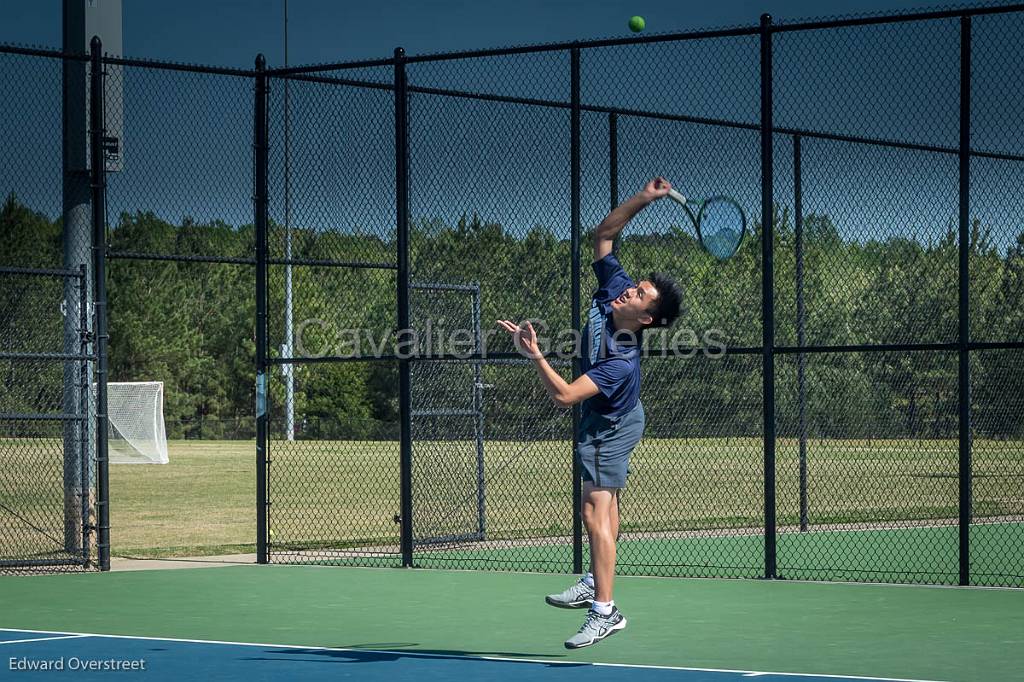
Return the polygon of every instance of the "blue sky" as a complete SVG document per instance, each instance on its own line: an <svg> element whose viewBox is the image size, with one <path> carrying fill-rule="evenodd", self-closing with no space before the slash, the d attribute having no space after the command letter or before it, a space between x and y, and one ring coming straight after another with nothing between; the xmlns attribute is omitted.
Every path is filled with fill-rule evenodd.
<svg viewBox="0 0 1024 682"><path fill-rule="evenodd" d="M496 2L390 0L374 3L289 0L290 64L389 57L397 44L415 54L629 35L625 22L634 14L645 15L649 31L663 32L754 23L764 10L781 20L942 6L920 0L637 2L567 0ZM775 39L775 125L955 147L958 128L958 21L780 34ZM149 208L173 223L221 219L235 226L251 222L251 81L129 68L125 73L125 171L110 175L109 215ZM439 218L450 223L473 210L519 234L539 223L563 236L568 228L568 132L566 112L416 95L412 102L412 209L414 218ZM380 187L393 187L393 103L389 92L292 84L292 224L322 230L394 231L394 199ZM941 237L956 214L956 166L954 157L807 140L804 144L804 209L830 215L845 236L857 239L912 235L929 242ZM730 39L586 50L583 59L583 102L757 123L757 38ZM271 66L283 63L283 0L181 0L170 2L123 0L124 51L128 56L249 68L257 51L265 53ZM757 132L713 130L703 126L623 120L620 124L620 187L623 195L657 172L683 184L689 195L732 194L755 216L760 209ZM0 102L0 124L15 130L13 162L0 165L0 187L50 215L60 212L60 66L52 60L7 56L7 99ZM1016 65L1024 62L1024 13L975 19L974 148L1024 154L1024 76ZM410 66L410 82L415 84L566 101L569 60L564 53ZM1024 163L976 161L971 213L993 227L1002 246L1014 242L1024 215ZM59 46L61 1L4 0L0 42ZM607 212L607 119L592 113L583 119L583 223L591 227ZM282 223L280 87L272 88L272 218ZM792 205L789 137L776 144L776 202ZM360 70L354 77L389 82L391 70ZM668 218L651 211L643 229L663 229Z"/></svg>
<svg viewBox="0 0 1024 682"><path fill-rule="evenodd" d="M945 6L926 0L718 0L714 2L666 2L607 0L384 0L377 2L356 2L349 0L289 0L289 63L296 64L388 57L397 45L414 54L628 35L627 19L634 14L646 17L648 31L673 32L705 27L755 23L765 10L781 20L830 15ZM123 0L124 51L127 55L214 65L250 67L256 54L262 51L273 66L283 63L283 0ZM4 0L0 15L0 42L52 46L61 45L61 0Z"/></svg>

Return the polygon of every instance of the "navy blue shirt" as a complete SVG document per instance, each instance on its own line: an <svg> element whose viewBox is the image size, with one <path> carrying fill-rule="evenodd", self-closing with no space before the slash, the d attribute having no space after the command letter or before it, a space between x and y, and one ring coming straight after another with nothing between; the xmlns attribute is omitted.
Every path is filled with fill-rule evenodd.
<svg viewBox="0 0 1024 682"><path fill-rule="evenodd" d="M583 333L582 356L582 370L598 387L599 393L584 402L584 409L607 416L614 416L626 413L635 407L639 399L640 379L640 345L639 333L635 338L626 331L616 336L611 303L627 289L636 286L612 253L592 264L599 285L593 296L586 326Z"/></svg>

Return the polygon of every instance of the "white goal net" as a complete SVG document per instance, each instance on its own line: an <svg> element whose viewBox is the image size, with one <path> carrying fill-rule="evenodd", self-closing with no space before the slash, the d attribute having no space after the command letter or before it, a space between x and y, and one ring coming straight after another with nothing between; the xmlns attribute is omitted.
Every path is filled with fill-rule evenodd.
<svg viewBox="0 0 1024 682"><path fill-rule="evenodd" d="M107 408L109 428L108 448L109 462L113 464L168 464L168 455L163 410L163 382L109 382L107 386Z"/></svg>

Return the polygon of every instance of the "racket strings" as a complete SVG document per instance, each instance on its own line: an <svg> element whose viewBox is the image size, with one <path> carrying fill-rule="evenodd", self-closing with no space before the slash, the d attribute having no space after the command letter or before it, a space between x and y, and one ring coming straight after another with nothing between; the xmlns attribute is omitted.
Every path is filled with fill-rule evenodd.
<svg viewBox="0 0 1024 682"><path fill-rule="evenodd" d="M696 225L697 236L705 250L714 257L720 260L728 259L738 251L744 237L746 229L744 213L738 203L726 197L716 197L706 200L700 210Z"/></svg>

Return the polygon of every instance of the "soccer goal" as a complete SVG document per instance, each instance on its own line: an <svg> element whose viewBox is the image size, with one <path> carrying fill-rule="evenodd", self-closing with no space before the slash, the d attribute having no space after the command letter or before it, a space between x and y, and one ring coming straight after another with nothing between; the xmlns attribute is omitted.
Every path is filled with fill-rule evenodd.
<svg viewBox="0 0 1024 682"><path fill-rule="evenodd" d="M108 440L109 462L113 464L164 464L169 463L163 412L163 382L112 382L107 384Z"/></svg>

